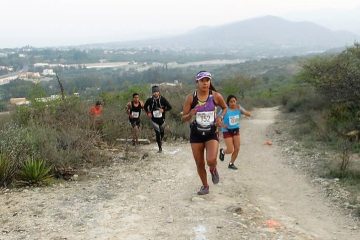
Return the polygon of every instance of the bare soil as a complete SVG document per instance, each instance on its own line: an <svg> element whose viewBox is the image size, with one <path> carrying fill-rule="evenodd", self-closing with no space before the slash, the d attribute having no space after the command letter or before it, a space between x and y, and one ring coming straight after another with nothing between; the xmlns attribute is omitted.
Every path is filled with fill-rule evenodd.
<svg viewBox="0 0 360 240"><path fill-rule="evenodd" d="M75 181L57 183L49 187L38 188L4 189L0 190L0 239L112 239L133 240L168 239L205 240L230 239L360 239L359 222L347 215L324 196L305 174L289 166L280 146L273 142L272 146L264 143L279 111L275 108L255 109L252 119L242 119L241 138L241 149L236 164L240 169L236 171L226 168L230 156L226 156L225 162L217 162L221 181L218 185L210 185L210 194L203 196L196 195L200 185L189 143L165 143L163 153L157 154L155 144L137 147L130 147L128 153L115 152L111 167L93 169Z"/></svg>

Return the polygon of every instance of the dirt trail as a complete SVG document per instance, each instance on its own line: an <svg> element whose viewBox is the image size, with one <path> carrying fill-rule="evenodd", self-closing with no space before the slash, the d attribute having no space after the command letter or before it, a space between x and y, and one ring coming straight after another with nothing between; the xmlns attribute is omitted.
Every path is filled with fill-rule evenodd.
<svg viewBox="0 0 360 240"><path fill-rule="evenodd" d="M157 154L154 144L130 150L127 161L121 152L115 157L111 166L103 169L93 169L88 175L88 179L75 182L67 182L46 188L36 188L13 190L0 190L0 239L118 239L125 240L174 239L199 240L232 239L360 239L360 233L357 223L345 216L324 199L307 178L292 169L285 164L279 147L264 145L268 128L273 122L278 111L274 108L255 110L252 119L242 121L242 138L241 151L237 161L238 171L234 171L227 168L228 155L224 162L219 162L220 184L210 186L210 195L198 197L196 193L200 185L190 148L188 143L165 144L163 154Z"/></svg>

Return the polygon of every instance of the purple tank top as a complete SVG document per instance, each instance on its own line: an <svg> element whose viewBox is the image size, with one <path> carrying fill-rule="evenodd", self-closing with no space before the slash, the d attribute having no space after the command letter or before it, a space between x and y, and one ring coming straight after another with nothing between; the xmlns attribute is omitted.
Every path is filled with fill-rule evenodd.
<svg viewBox="0 0 360 240"><path fill-rule="evenodd" d="M214 95L213 97L211 90L207 99L205 102L198 101L200 100L197 97L196 92L194 93L193 100L192 108L194 108L197 112L195 121L199 124L204 125L213 125L215 121L215 108Z"/></svg>
<svg viewBox="0 0 360 240"><path fill-rule="evenodd" d="M206 102L200 102L197 96L197 92L194 92L193 99L193 103L191 109L195 108L197 111L198 112L215 111L215 104L214 97L212 94L212 90L211 92L210 90L209 95L206 101Z"/></svg>

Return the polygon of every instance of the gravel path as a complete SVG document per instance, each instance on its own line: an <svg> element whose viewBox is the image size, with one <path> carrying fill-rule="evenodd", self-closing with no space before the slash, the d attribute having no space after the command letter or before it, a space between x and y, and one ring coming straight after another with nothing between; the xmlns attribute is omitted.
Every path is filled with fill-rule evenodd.
<svg viewBox="0 0 360 240"><path fill-rule="evenodd" d="M115 155L111 166L100 169L93 169L84 177L80 177L78 181L62 182L46 188L4 189L0 191L0 239L110 239L133 240L184 239L188 240L243 239L360 239L359 224L336 209L331 202L323 197L307 178L288 166L281 152L280 146L263 144L278 112L276 108L268 108L254 110L252 119L242 119L241 137L242 141L240 154L236 163L240 170L234 171L227 168L228 155L224 162L218 162L220 181L218 185L210 185L210 195L196 196L200 182L188 143L165 143L163 153L157 154L155 144L130 148L127 156L120 152Z"/></svg>

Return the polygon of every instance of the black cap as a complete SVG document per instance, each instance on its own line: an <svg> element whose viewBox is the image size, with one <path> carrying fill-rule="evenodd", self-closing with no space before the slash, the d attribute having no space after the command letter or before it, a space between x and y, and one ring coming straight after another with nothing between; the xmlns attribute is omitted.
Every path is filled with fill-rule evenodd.
<svg viewBox="0 0 360 240"><path fill-rule="evenodd" d="M152 86L152 93L156 92L160 92L160 90L159 86Z"/></svg>

